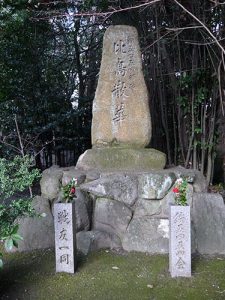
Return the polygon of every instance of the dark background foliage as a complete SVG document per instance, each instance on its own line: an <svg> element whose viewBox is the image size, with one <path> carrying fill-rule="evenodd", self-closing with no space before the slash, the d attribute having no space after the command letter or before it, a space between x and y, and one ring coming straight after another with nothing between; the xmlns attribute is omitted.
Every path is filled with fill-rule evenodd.
<svg viewBox="0 0 225 300"><path fill-rule="evenodd" d="M91 110L99 72L102 46L102 39L105 29L112 24L125 24L135 26L139 32L143 61L143 68L149 92L149 103L151 111L153 132L151 146L166 153L168 158L168 166L181 164L186 167L198 169L207 176L207 181L224 181L224 143L224 54L223 50L225 30L225 5L219 1L200 0L196 1L124 1L71 1L57 1L9 0L0 2L0 136L1 140L0 156L9 157L21 151L35 155L37 166L42 169L56 163L62 166L75 164L78 157L86 149L91 147L90 131L92 114ZM16 126L22 139L20 143ZM211 31L212 37L207 30Z"/></svg>

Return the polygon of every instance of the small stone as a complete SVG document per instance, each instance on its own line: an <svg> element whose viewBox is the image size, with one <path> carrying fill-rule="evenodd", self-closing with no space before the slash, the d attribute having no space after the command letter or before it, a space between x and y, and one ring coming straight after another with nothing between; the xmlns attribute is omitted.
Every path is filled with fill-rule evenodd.
<svg viewBox="0 0 225 300"><path fill-rule="evenodd" d="M147 287L152 289L153 287L153 285L149 284L148 283Z"/></svg>
<svg viewBox="0 0 225 300"><path fill-rule="evenodd" d="M113 266L112 269L117 270L120 268L116 266Z"/></svg>

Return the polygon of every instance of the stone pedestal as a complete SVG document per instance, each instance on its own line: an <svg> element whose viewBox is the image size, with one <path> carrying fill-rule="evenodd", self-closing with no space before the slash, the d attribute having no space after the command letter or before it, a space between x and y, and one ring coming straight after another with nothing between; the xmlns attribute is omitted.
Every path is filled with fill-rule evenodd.
<svg viewBox="0 0 225 300"><path fill-rule="evenodd" d="M55 236L55 245L56 267L56 272L61 272L74 273L76 268L77 261L76 254L76 246L75 213L75 203L58 203L54 205L54 214Z"/></svg>
<svg viewBox="0 0 225 300"><path fill-rule="evenodd" d="M190 206L181 206L171 205L170 208L169 222L170 226L169 247L169 269L172 277L191 277L191 241L190 210Z"/></svg>
<svg viewBox="0 0 225 300"><path fill-rule="evenodd" d="M140 171L159 170L164 168L166 163L166 155L159 151L154 149L140 148L123 148L109 147L107 148L96 148L90 149L86 151L80 156L76 166L78 169L85 170L95 169L103 171Z"/></svg>

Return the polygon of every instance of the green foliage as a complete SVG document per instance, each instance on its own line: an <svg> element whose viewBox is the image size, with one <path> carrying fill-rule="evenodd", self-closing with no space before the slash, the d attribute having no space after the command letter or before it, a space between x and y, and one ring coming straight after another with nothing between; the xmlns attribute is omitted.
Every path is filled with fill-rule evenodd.
<svg viewBox="0 0 225 300"><path fill-rule="evenodd" d="M11 161L4 158L0 158L0 199L2 200L6 199L14 194L18 191L21 192L25 190L32 185L33 181L40 176L39 170L35 168L31 169L33 162L31 158L27 154L25 157L17 156Z"/></svg>
<svg viewBox="0 0 225 300"><path fill-rule="evenodd" d="M4 204L0 204L0 241L4 242L5 249L9 251L12 250L13 246L18 248L18 241L22 240L23 239L18 233L19 225L15 223L16 219L23 217L32 217L37 216L37 215L33 207L32 207L30 199L19 199L21 200L16 200L12 201L12 203L8 205ZM0 268L1 268L3 264L2 259L2 254L0 254Z"/></svg>
<svg viewBox="0 0 225 300"><path fill-rule="evenodd" d="M16 192L22 192L32 185L35 179L39 178L40 175L39 170L31 168L32 164L32 159L28 156L22 157L16 155L12 161L7 160L3 158L0 158L0 198L1 202L0 207L0 241L4 241L4 245L7 250L11 250L13 246L18 247L18 241L22 240L22 237L18 233L19 225L15 223L17 219L23 217L28 216L32 217L37 215L31 204L31 198L20 199L14 200L10 202L9 197L15 196ZM2 259L2 254L0 254L0 268L3 264ZM7 200L8 204L3 203L4 200Z"/></svg>
<svg viewBox="0 0 225 300"><path fill-rule="evenodd" d="M173 190L173 191L175 194L175 202L177 205L186 206L187 204L187 189L188 183L186 179L184 178L178 178L176 182L176 184Z"/></svg>
<svg viewBox="0 0 225 300"><path fill-rule="evenodd" d="M63 201L67 203L73 201L73 200L76 196L75 191L76 193L76 189L77 181L74 177L68 184L62 187L63 199Z"/></svg>

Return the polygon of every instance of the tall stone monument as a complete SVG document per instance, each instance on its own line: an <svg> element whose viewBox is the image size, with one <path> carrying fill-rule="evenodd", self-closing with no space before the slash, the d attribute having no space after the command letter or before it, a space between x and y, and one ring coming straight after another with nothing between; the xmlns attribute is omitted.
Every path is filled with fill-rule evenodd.
<svg viewBox="0 0 225 300"><path fill-rule="evenodd" d="M165 167L166 158L164 154L154 149L146 149L145 147L149 145L151 138L151 120L148 99L148 93L142 70L142 63L137 30L130 26L119 25L109 27L104 36L103 51L99 79L93 106L92 135L92 149L87 151L79 158L77 167L85 169L90 169L95 168L105 170L129 170L133 169L138 170L161 169Z"/></svg>

